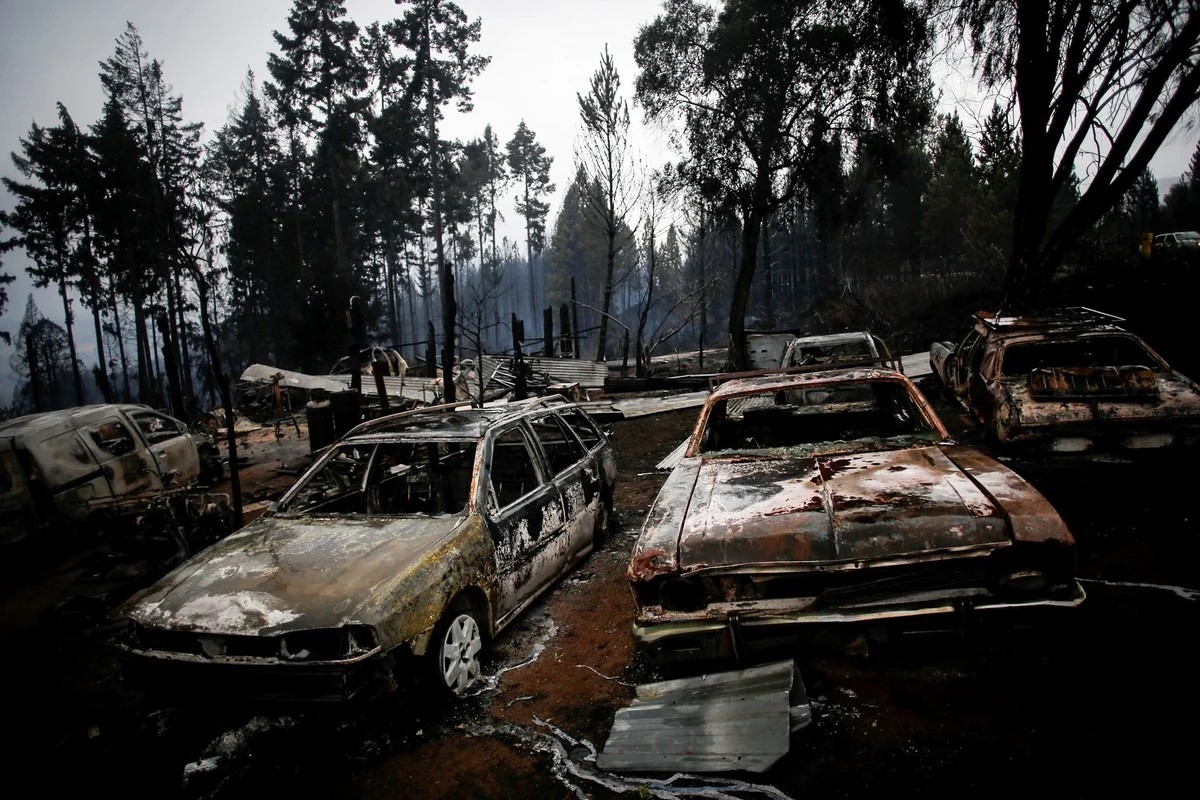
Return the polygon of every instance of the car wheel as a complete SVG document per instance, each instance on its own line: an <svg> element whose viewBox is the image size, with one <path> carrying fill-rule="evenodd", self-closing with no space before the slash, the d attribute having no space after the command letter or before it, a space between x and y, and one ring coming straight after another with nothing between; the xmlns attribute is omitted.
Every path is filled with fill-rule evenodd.
<svg viewBox="0 0 1200 800"><path fill-rule="evenodd" d="M433 674L438 687L455 696L460 696L478 682L481 672L481 659L484 648L484 632L478 621L478 615L469 604L456 602L446 612L436 627L429 654L433 668Z"/></svg>

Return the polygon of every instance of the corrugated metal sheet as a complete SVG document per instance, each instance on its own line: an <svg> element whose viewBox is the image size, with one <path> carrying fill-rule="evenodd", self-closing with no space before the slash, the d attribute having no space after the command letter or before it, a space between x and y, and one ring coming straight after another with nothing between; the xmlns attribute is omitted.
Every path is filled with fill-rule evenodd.
<svg viewBox="0 0 1200 800"><path fill-rule="evenodd" d="M259 364L252 364L242 373L241 380L249 382L273 383L278 374L282 386L311 391L318 389L333 392L345 391L350 388L350 377L346 375L311 375ZM397 398L402 396L406 399L426 403L436 403L440 398L440 380L426 378L389 376L384 378L384 385L389 397ZM361 393L368 397L376 397L377 393L374 376L362 375Z"/></svg>
<svg viewBox="0 0 1200 800"><path fill-rule="evenodd" d="M614 410L621 413L625 418L630 418L669 411L702 406L710 393L706 389L692 392L655 397L630 398L613 401Z"/></svg>
<svg viewBox="0 0 1200 800"><path fill-rule="evenodd" d="M682 458L690 441L690 437L685 439L678 445L666 456L656 464L656 470L670 470L674 468Z"/></svg>
<svg viewBox="0 0 1200 800"><path fill-rule="evenodd" d="M524 360L539 383L577 383L586 388L602 388L608 376L608 368L606 364L587 360L525 356ZM482 363L488 371L501 367L502 372L511 372L508 368L509 359L483 355Z"/></svg>
<svg viewBox="0 0 1200 800"><path fill-rule="evenodd" d="M604 749L597 757L598 768L615 772L686 772L765 771L790 749L790 734L811 722L811 709L799 671L791 660L758 667L673 680L639 686L633 705L618 711Z"/></svg>

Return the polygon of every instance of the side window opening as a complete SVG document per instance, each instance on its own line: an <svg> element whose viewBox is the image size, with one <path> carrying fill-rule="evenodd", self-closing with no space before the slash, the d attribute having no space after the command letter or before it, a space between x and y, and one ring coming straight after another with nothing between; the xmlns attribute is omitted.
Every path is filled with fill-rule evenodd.
<svg viewBox="0 0 1200 800"><path fill-rule="evenodd" d="M546 456L551 471L556 475L561 473L578 463L585 455L584 449L573 435L567 431L557 415L552 414L533 419L531 424Z"/></svg>
<svg viewBox="0 0 1200 800"><path fill-rule="evenodd" d="M104 452L116 458L134 452L136 444L131 432L117 419L107 419L89 426L86 431L95 444Z"/></svg>
<svg viewBox="0 0 1200 800"><path fill-rule="evenodd" d="M491 486L489 497L493 497L497 509L504 509L538 488L541 481L528 441L520 428L514 427L499 434L494 440L489 478Z"/></svg>
<svg viewBox="0 0 1200 800"><path fill-rule="evenodd" d="M149 443L154 444L174 438L184 433L175 421L162 415L145 412L140 412L130 415Z"/></svg>
<svg viewBox="0 0 1200 800"><path fill-rule="evenodd" d="M580 440L585 448L590 450L601 442L601 435L592 421L585 416L578 408L571 408L561 411L561 418Z"/></svg>

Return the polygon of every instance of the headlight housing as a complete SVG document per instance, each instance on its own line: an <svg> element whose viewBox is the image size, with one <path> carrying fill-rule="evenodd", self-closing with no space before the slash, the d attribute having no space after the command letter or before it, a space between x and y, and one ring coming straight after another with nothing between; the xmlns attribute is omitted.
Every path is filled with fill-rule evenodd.
<svg viewBox="0 0 1200 800"><path fill-rule="evenodd" d="M377 647L377 640L373 630L366 626L356 625L330 629L312 629L285 634L279 637L279 657L286 661L331 661L351 659L368 653Z"/></svg>

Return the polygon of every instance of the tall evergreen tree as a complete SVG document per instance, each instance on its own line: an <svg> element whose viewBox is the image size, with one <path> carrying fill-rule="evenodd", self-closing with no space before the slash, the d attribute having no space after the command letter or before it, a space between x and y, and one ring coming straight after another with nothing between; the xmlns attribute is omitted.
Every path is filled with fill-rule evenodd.
<svg viewBox="0 0 1200 800"><path fill-rule="evenodd" d="M537 142L535 133L521 120L513 137L507 144L507 164L518 191L515 204L517 213L525 219L525 240L529 271L529 314L535 318L542 304L538 302L534 266L534 259L542 250L545 244L545 228L549 205L544 198L555 190L555 186L550 182L549 175L553 159L547 155L544 146Z"/></svg>
<svg viewBox="0 0 1200 800"><path fill-rule="evenodd" d="M354 346L333 347L327 330L340 327L351 297L362 292L358 205L361 188L360 168L363 134L360 122L364 110L367 70L356 48L359 28L348 16L344 0L294 0L287 19L287 31L273 34L280 53L268 55L267 65L273 82L268 94L278 107L280 124L288 135L291 159L298 170L293 216L296 220L302 282L308 291L306 319L295 319L294 337L304 352L319 358L344 353ZM324 321L323 325L311 325L314 316Z"/></svg>
<svg viewBox="0 0 1200 800"><path fill-rule="evenodd" d="M616 261L633 240L633 230L626 220L640 200L640 188L629 137L630 119L627 101L620 94L620 76L606 46L598 67L591 77L587 94L576 94L585 135L575 158L590 177L589 191L582 196L586 211L586 219L601 230L606 241L604 294L601 305L596 361L606 360L608 325L612 308ZM622 230L629 230L630 236L621 236Z"/></svg>
<svg viewBox="0 0 1200 800"><path fill-rule="evenodd" d="M469 48L480 39L480 20L468 21L465 13L454 3L447 0L404 0L407 9L397 24L405 45L413 54L412 83L409 90L419 101L424 119L430 183L430 210L441 298L443 342L442 349L443 395L449 402L455 398L454 378L456 305L453 269L445 254L443 192L446 166L440 162L439 125L443 115L442 108L453 102L464 112L472 108L471 80L481 72L490 59L469 53Z"/></svg>
<svg viewBox="0 0 1200 800"><path fill-rule="evenodd" d="M958 114L944 115L933 146L930 182L926 199L926 208L923 216L922 239L924 255L928 264L935 265L938 272L958 271L966 266L966 234L964 223L973 213L978 201L977 181L972 147Z"/></svg>
<svg viewBox="0 0 1200 800"><path fill-rule="evenodd" d="M69 354L68 367L72 369L77 404L84 403L82 377L78 365L74 333L74 314L71 286L79 280L74 272L72 240L82 228L80 195L71 172L73 161L74 126L64 108L59 105L60 124L49 129L33 124L27 137L21 140L21 153L12 153L13 164L32 183L22 183L6 177L2 183L17 199L17 205L8 218L8 225L20 233L20 243L33 263L27 270L37 286L54 285L62 303L66 331L65 336Z"/></svg>

